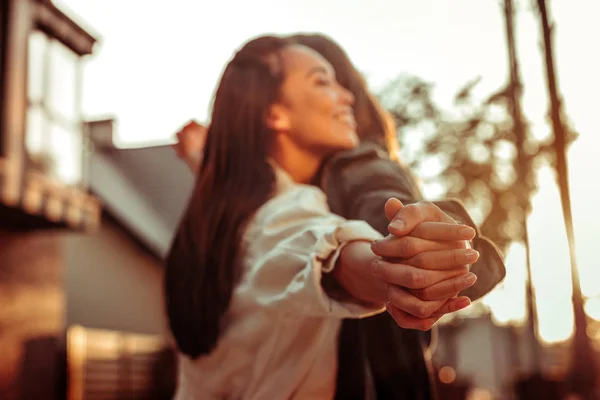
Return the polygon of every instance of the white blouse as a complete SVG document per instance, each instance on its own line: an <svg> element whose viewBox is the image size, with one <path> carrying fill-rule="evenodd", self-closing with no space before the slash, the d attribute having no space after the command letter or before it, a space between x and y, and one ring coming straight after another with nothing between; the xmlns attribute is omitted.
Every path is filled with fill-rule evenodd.
<svg viewBox="0 0 600 400"><path fill-rule="evenodd" d="M212 399L258 400L297 399L330 399L334 396L337 367L337 339L342 319L367 317L384 311L354 300L342 301L331 299L321 286L322 274L331 272L344 243L359 240L372 241L382 237L364 221L348 221L330 212L324 193L316 187L297 184L282 170L277 169L277 188L275 196L259 209L248 225L244 236L243 271L241 280L233 292L229 310L224 317L221 336L214 350L209 355L193 360L185 356L180 356L178 386L175 400Z"/></svg>

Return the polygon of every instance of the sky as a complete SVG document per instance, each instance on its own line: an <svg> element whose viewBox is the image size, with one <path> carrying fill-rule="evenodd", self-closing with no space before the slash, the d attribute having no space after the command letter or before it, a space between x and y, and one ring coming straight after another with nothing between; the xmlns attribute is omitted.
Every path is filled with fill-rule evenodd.
<svg viewBox="0 0 600 400"><path fill-rule="evenodd" d="M117 145L130 147L171 141L174 133L191 117L206 122L215 85L225 64L237 48L250 37L266 33L323 32L335 39L346 49L353 61L366 75L373 89L377 89L401 73L412 73L435 83L435 98L441 106L449 107L456 89L476 76L483 77L476 93L483 97L504 85L507 77L504 24L499 0L327 0L305 0L203 1L173 0L169 3L155 0L55 0L56 4L99 38L95 51L85 62L83 97L83 113L90 118L113 116L118 120ZM555 24L556 64L566 112L580 137L569 152L570 172L579 266L584 294L591 297L586 306L588 314L600 320L600 274L595 249L600 222L597 206L600 195L600 180L593 171L600 171L597 153L600 137L595 119L600 89L600 58L586 41L600 37L600 28L594 19L600 11L600 3L592 0L550 1ZM572 332L571 288L568 251L558 195L552 171L546 168L539 173L540 189L533 199L534 211L529 219L533 276L538 304L540 334L547 343L566 340ZM551 134L546 117L548 107L537 17L530 0L515 1L518 5L517 37L522 76L525 83L524 109L534 135L541 138ZM484 300L499 323L519 322L524 316L524 250L518 244L507 252L507 278L499 288Z"/></svg>

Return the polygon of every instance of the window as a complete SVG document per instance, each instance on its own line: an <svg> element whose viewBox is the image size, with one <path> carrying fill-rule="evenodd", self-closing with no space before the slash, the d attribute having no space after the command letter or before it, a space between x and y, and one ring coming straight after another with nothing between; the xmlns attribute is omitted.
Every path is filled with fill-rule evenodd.
<svg viewBox="0 0 600 400"><path fill-rule="evenodd" d="M38 31L33 31L29 36L28 83L28 105L25 144L33 167L43 172L48 176L66 185L79 185L82 179L83 153L82 128L79 112L79 59L77 55L61 43Z"/></svg>

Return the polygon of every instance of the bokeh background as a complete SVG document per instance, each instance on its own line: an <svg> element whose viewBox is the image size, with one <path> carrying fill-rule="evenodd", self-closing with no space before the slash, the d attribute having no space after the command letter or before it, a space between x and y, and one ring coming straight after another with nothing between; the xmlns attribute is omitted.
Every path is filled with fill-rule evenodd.
<svg viewBox="0 0 600 400"><path fill-rule="evenodd" d="M507 277L498 288L470 308L443 321L434 355L443 398L501 399L522 398L596 398L598 345L600 338L600 273L596 251L600 217L597 207L600 194L597 116L600 62L594 43L600 35L598 2L586 0L429 0L229 1L3 0L0 6L0 302L0 398L169 398L173 361L164 324L160 289L161 263L194 180L169 147L174 133L191 118L208 123L212 94L225 63L246 39L264 33L322 32L341 43L397 123L401 159L416 171L427 198L457 197L463 200L486 236L493 238L506 255Z"/></svg>

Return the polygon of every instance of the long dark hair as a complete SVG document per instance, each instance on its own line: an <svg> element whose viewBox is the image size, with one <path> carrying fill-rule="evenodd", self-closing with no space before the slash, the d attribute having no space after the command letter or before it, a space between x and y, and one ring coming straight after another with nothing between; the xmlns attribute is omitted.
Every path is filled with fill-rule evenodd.
<svg viewBox="0 0 600 400"><path fill-rule="evenodd" d="M386 147L395 159L398 147L395 125L391 117L370 92L364 78L356 68L343 48L332 39L322 34L297 34L290 37L292 42L309 47L325 58L333 66L337 81L354 95L354 111L357 124L357 133L360 139L375 142Z"/></svg>
<svg viewBox="0 0 600 400"><path fill-rule="evenodd" d="M170 328L179 350L191 358L210 353L216 344L220 333L221 318L228 307L233 289L239 274L239 257L243 231L247 219L270 198L274 182L274 173L267 161L275 133L265 124L270 106L278 100L283 74L279 54L288 43L285 39L272 36L263 36L247 42L235 55L226 67L215 94L211 122L208 132L204 158L199 176L185 214L181 221L166 261L165 282L166 310Z"/></svg>

